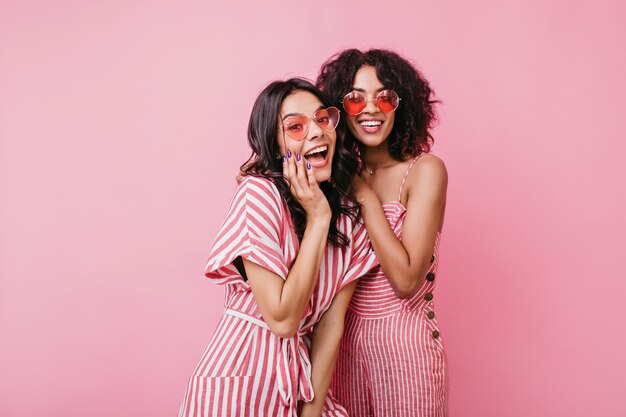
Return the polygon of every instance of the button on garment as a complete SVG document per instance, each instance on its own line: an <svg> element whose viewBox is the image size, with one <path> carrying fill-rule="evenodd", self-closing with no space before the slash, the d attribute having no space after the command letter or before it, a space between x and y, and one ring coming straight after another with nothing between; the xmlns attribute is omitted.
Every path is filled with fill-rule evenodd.
<svg viewBox="0 0 626 417"><path fill-rule="evenodd" d="M412 297L404 300L397 298L382 268L378 267L359 280L347 314L344 336L341 343L336 371L333 378L332 388L339 402L345 406L351 417L446 417L448 413L448 373L446 356L433 309L433 294L439 259L438 251L441 234L436 235L430 267L422 285ZM406 208L400 203L401 189L397 200L383 205L387 219L395 234L401 239Z"/></svg>
<svg viewBox="0 0 626 417"><path fill-rule="evenodd" d="M179 413L179 417L238 416L267 416L296 417L298 401L310 401L315 395L311 380L312 365L309 352L311 331L330 305L336 293L377 264L362 223L356 223L344 215L339 218L338 229L351 238L351 243L343 249L327 243L321 264L318 281L297 333L291 338L281 338L273 333L263 319L256 303L248 282L244 280L232 262L239 256L264 267L286 280L289 268L296 259L299 248L298 239L290 222L290 215L276 187L268 179L247 177L239 186L217 236L206 267L206 276L219 284L225 285L225 311L191 376ZM347 416L345 409L329 394L324 406L323 416Z"/></svg>

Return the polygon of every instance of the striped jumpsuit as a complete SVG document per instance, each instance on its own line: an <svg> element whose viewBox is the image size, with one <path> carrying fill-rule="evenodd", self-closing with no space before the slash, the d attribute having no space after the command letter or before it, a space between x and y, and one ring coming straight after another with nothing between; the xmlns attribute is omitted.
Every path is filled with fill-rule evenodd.
<svg viewBox="0 0 626 417"><path fill-rule="evenodd" d="M310 340L312 329L329 307L334 297L343 287L371 270L377 262L362 222L355 222L346 216L341 216L337 227L352 240L346 248L340 248L328 243L321 262L319 279L296 334L291 338L282 338L271 332L261 315L248 283L242 278L233 262L238 256L256 263L286 279L290 268L298 253L299 241L292 225L290 213L275 185L266 178L247 177L239 185L226 217L219 230L206 267L206 276L219 284L225 284L225 311L216 329L191 375L178 417L221 416L296 416L300 401L311 401L314 395L311 379ZM345 409L335 401L329 391L322 416L347 416Z"/></svg>
<svg viewBox="0 0 626 417"><path fill-rule="evenodd" d="M336 398L347 410L351 417L444 417L448 415L447 397L448 393L448 376L447 361L434 310L433 293L437 272L440 234L437 233L430 267L423 285L413 296L407 299L397 298L381 267L376 267L371 273L360 279L348 310L344 335L340 346L338 362L332 385ZM403 186L409 171L418 158L410 164L403 179L398 200L383 204L384 212L396 236L402 237L403 224L406 210L400 201Z"/></svg>

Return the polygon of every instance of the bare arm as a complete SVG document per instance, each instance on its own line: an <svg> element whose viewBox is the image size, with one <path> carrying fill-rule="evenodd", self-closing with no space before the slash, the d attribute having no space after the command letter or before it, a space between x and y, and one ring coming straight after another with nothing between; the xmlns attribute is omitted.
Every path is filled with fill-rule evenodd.
<svg viewBox="0 0 626 417"><path fill-rule="evenodd" d="M311 352L312 372L312 382L315 395L312 402L304 404L300 417L320 417L336 363L338 349L344 328L345 314L357 282L353 281L336 294L331 305L316 325L313 332Z"/></svg>
<svg viewBox="0 0 626 417"><path fill-rule="evenodd" d="M328 233L329 222L317 221L308 221L299 252L286 280L259 265L244 259L244 264L251 288L262 315L264 319L274 333L281 337L288 338L293 336L297 329L315 287Z"/></svg>
<svg viewBox="0 0 626 417"><path fill-rule="evenodd" d="M283 165L284 173L290 179L292 191L307 213L307 224L297 257L285 281L278 275L253 262L244 259L243 263L250 286L263 318L273 332L281 337L290 338L297 330L301 319L309 302L318 279L320 266L327 240L331 216L330 207L315 178L313 168L307 169L303 165L304 158L297 162L295 156L288 159Z"/></svg>
<svg viewBox="0 0 626 417"><path fill-rule="evenodd" d="M404 222L402 241L398 239L389 225L380 201L372 189L363 183L357 185L356 199L362 204L362 214L372 246L387 277L397 297L406 298L412 295L422 284L429 267L435 241L442 219L447 187L447 172L444 164L439 158L432 156L419 160L413 168L406 185L408 193L407 210Z"/></svg>

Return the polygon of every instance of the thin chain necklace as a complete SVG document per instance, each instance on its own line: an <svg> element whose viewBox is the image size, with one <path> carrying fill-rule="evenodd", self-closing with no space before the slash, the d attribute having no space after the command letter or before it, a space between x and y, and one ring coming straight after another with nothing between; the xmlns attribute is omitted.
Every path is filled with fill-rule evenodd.
<svg viewBox="0 0 626 417"><path fill-rule="evenodd" d="M363 164L363 165L368 173L373 176L378 169L390 167L396 165L396 163L385 165L380 166L373 169L370 169L364 161Z"/></svg>

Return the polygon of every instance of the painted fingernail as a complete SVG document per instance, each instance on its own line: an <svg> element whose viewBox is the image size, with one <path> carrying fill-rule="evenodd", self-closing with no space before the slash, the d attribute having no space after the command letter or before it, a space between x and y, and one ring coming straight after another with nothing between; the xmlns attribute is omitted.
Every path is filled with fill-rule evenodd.
<svg viewBox="0 0 626 417"><path fill-rule="evenodd" d="M288 150L287 156L290 158L292 155L291 151Z"/></svg>
<svg viewBox="0 0 626 417"><path fill-rule="evenodd" d="M301 155L299 154L297 154L297 160L300 161L301 159Z"/></svg>
<svg viewBox="0 0 626 417"><path fill-rule="evenodd" d="M308 167L306 168L310 170L311 168L311 164L309 163L308 162L306 166Z"/></svg>
<svg viewBox="0 0 626 417"><path fill-rule="evenodd" d="M286 156L283 155L282 157L282 161L283 163L286 162L286 158L287 160Z"/></svg>

